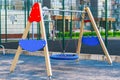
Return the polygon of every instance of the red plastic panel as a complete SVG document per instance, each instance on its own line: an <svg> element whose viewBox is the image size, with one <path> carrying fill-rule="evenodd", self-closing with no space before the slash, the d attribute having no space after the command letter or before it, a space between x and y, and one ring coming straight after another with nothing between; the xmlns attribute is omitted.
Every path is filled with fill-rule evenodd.
<svg viewBox="0 0 120 80"><path fill-rule="evenodd" d="M85 23L90 22L92 21L90 20L84 20Z"/></svg>
<svg viewBox="0 0 120 80"><path fill-rule="evenodd" d="M39 3L35 3L32 7L32 8L29 18L28 17L29 22L33 22L34 21L38 22L42 20L41 19L40 13L41 15L40 8L40 4Z"/></svg>

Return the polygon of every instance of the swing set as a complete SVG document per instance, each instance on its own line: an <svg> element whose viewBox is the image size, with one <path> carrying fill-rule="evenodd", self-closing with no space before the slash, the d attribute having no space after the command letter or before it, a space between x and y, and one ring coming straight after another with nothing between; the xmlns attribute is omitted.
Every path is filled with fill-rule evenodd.
<svg viewBox="0 0 120 80"><path fill-rule="evenodd" d="M112 61L110 57L107 49L104 43L99 31L96 24L91 12L89 8L90 7L86 7L84 10L88 15L88 16L90 20L89 22L91 22L92 26L96 33L97 37L98 38L94 37L85 37L87 38L83 37L84 28L84 24L85 20L84 21L85 15L85 13L82 14L82 18L80 30L80 36L79 34L78 44L76 52L79 56L80 59L80 55L82 40L83 42L83 43L93 46L99 44L99 42L103 50L109 64L112 64Z"/></svg>
<svg viewBox="0 0 120 80"><path fill-rule="evenodd" d="M24 32L23 33L22 38L19 42L19 47L18 45L17 51L14 58L10 68L10 72L13 72L16 66L16 64L18 61L20 54L23 48L24 49L28 51L33 52L37 51L41 49L45 50L44 51L46 66L47 74L49 78L52 76L51 66L49 56L47 41L46 36L44 23L43 18L41 4L39 3L35 3L32 7L31 13L30 13L26 27ZM33 21L38 22L40 23L41 37L43 39L39 40L32 39L30 40L26 39L32 22L35 22Z"/></svg>
<svg viewBox="0 0 120 80"><path fill-rule="evenodd" d="M110 57L106 47L103 41L99 31L96 24L91 12L89 8L90 7L85 7L83 12L82 15L82 19L81 23L80 32L79 36L77 49L76 52L78 54L68 54L64 53L60 54L53 54L49 57L52 59L61 60L74 60L78 59L79 61L80 57L81 45L82 43L87 45L90 46L95 46L99 44L100 44L104 52L108 62L110 65L112 62L112 61ZM89 36L87 37L83 36L84 28L84 23L88 23L86 22L91 22L92 26L96 33L97 37L95 36ZM85 16L86 12L88 14L89 20L85 20Z"/></svg>
<svg viewBox="0 0 120 80"><path fill-rule="evenodd" d="M46 36L44 23L43 18L41 4L39 3L35 3L32 8L31 13L30 11L30 16L29 16L27 24L24 32L23 33L22 38L19 42L19 45L16 52L15 56L13 60L10 68L10 72L13 72L16 66L16 64L18 61L20 54L22 51L22 49L24 49L31 52L34 52L39 50L42 49L44 50L45 59L47 74L49 78L52 76L51 66L50 61L50 57L49 55L47 41ZM67 60L74 60L80 58L80 53L82 41L83 31L84 25L84 21L85 13L82 14L81 28L80 29L80 34L78 42L77 51L76 50L77 54L67 54L55 55L51 55L51 57L55 58L53 59L58 59L58 60L62 59ZM95 31L98 37L99 37L98 39L106 56L109 63L110 63L111 65L112 61L106 48L99 32L97 28L96 24L89 8L87 6L84 10L88 15ZM35 40L35 39L30 40L26 39L32 22L35 22L33 21L38 22L40 23L41 37L43 39L39 40ZM92 41L91 43L93 43Z"/></svg>

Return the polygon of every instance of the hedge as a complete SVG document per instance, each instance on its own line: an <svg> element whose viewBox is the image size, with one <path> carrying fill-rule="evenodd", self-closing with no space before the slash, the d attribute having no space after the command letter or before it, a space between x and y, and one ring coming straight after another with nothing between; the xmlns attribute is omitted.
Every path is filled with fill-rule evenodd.
<svg viewBox="0 0 120 80"><path fill-rule="evenodd" d="M120 36L120 32L119 31L112 33L114 32L108 31L108 37L119 36ZM85 32L84 31L83 36L96 36L96 35L95 31L91 32ZM72 32L72 37L74 37L78 38L79 36L79 32ZM58 38L59 37L62 37L63 35L63 33L61 32L56 34ZM64 35L66 37L70 37L70 33L69 32L65 32ZM105 32L102 31L100 32L101 36L105 36Z"/></svg>

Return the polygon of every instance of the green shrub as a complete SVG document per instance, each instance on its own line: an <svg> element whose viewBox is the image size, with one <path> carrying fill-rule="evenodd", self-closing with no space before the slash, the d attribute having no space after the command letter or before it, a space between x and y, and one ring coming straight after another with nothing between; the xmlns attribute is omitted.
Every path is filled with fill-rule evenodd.
<svg viewBox="0 0 120 80"><path fill-rule="evenodd" d="M104 36L105 34L106 33L102 31L100 32L101 36Z"/></svg>
<svg viewBox="0 0 120 80"><path fill-rule="evenodd" d="M117 32L114 32L115 37L116 36L120 36L120 32L119 31L115 31Z"/></svg>
<svg viewBox="0 0 120 80"><path fill-rule="evenodd" d="M118 31L114 32L114 34L113 36L113 32L112 31L108 31L108 37L112 37L115 35L116 36L120 36L120 31ZM85 32L84 31L83 36L96 36L96 32L94 31L92 32ZM80 33L78 32L72 32L72 37L77 38L78 38ZM70 38L70 32L65 32L64 35L66 38ZM58 32L60 33L56 33L58 34L56 35L58 38L63 37L63 33L62 32ZM105 32L103 31L100 32L101 36L105 36Z"/></svg>
<svg viewBox="0 0 120 80"><path fill-rule="evenodd" d="M79 34L81 33L77 32L75 34L76 37L79 37Z"/></svg>
<svg viewBox="0 0 120 80"><path fill-rule="evenodd" d="M113 32L109 31L108 32L108 36L113 36Z"/></svg>
<svg viewBox="0 0 120 80"><path fill-rule="evenodd" d="M64 33L65 37L69 37L70 35L70 33L68 32L66 32Z"/></svg>

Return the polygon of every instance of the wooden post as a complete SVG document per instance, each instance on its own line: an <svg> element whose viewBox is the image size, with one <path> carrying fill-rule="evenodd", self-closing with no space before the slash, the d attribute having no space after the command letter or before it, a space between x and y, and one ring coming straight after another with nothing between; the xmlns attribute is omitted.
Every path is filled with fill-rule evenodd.
<svg viewBox="0 0 120 80"><path fill-rule="evenodd" d="M22 50L22 49L19 45L18 48L14 58L12 62L12 64L10 68L10 72L13 72L15 68L19 58L20 54ZM22 36L22 39L24 39L28 36L27 35L30 28L31 23L29 22L28 22L25 30Z"/></svg>
<svg viewBox="0 0 120 80"><path fill-rule="evenodd" d="M78 44L76 52L79 56L79 60L80 58L80 54L82 42L82 38L84 29L84 23L85 13L82 13L82 18L80 30L80 36L79 34Z"/></svg>
<svg viewBox="0 0 120 80"><path fill-rule="evenodd" d="M89 8L87 6L85 9L91 21L93 27L97 35L100 42L102 48L105 54L109 64L112 64L112 61L110 57L106 47L103 41L99 31L96 24L91 12Z"/></svg>
<svg viewBox="0 0 120 80"><path fill-rule="evenodd" d="M46 44L44 48L44 52L46 64L47 74L49 77L52 76L52 73L50 61L48 49L48 46L46 36L45 28L43 19L43 15L41 14L40 13L41 19L40 24L41 30L41 34L42 40L43 38L46 42ZM40 5L40 11L42 14L42 9Z"/></svg>

